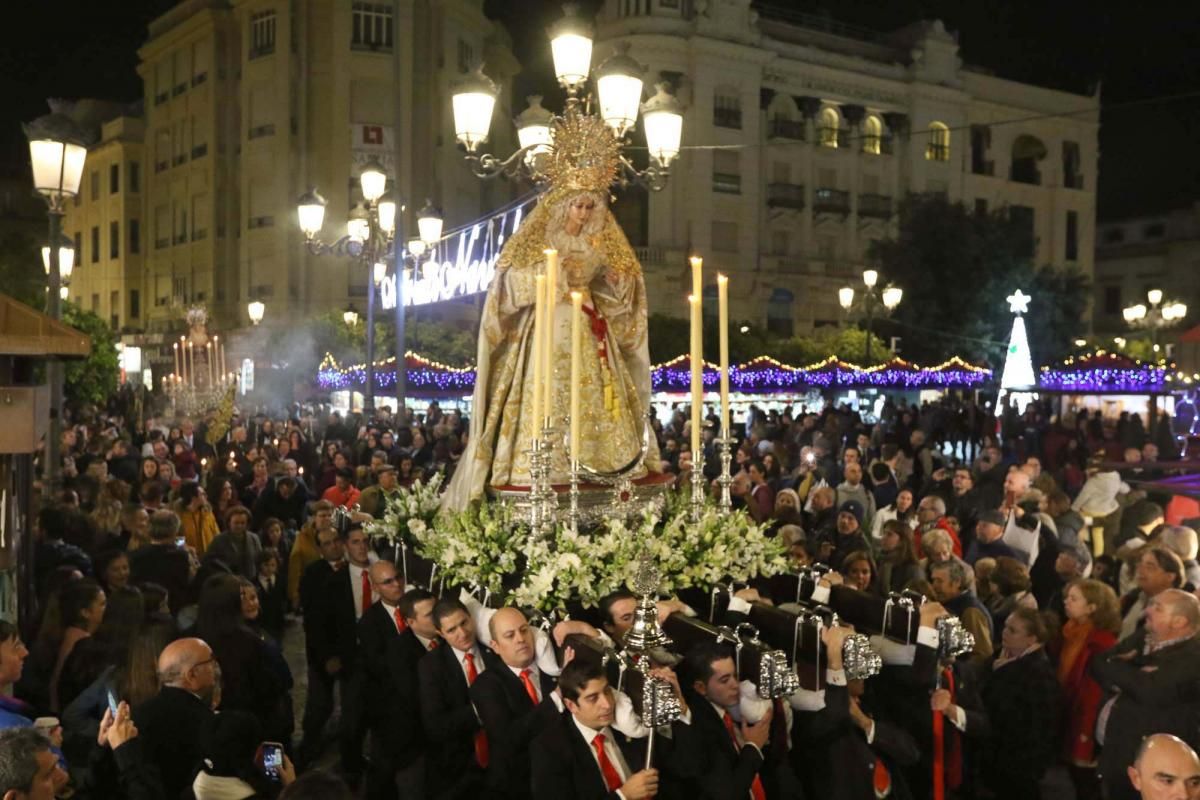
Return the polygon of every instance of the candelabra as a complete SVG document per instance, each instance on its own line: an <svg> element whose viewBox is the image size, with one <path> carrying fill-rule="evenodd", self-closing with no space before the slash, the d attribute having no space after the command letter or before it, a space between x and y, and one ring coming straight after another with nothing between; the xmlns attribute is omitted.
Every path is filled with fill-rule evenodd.
<svg viewBox="0 0 1200 800"><path fill-rule="evenodd" d="M729 431L725 431L723 436L714 440L719 449L721 466L721 473L717 480L720 490L720 498L719 503L722 510L727 512L731 509L732 503L731 489L732 479L731 470L733 439Z"/></svg>
<svg viewBox="0 0 1200 800"><path fill-rule="evenodd" d="M692 523L698 523L703 513L706 496L706 479L704 473L705 460L703 450L703 446L692 454L691 494L690 501L690 515Z"/></svg>

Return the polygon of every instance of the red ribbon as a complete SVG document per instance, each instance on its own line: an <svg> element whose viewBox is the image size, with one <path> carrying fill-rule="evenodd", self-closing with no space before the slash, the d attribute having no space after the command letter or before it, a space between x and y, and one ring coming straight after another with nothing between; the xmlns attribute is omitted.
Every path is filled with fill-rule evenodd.
<svg viewBox="0 0 1200 800"><path fill-rule="evenodd" d="M583 312L589 317L591 330L594 337L601 342L605 341L607 333L607 322L593 307L586 305L582 305Z"/></svg>
<svg viewBox="0 0 1200 800"><path fill-rule="evenodd" d="M962 784L962 765L960 743L952 732L947 742L945 726L945 715L941 712L933 711L932 727L934 744L933 753L933 800L944 800L946 788L956 789ZM955 696L954 678L952 668L947 666L943 674L952 704Z"/></svg>

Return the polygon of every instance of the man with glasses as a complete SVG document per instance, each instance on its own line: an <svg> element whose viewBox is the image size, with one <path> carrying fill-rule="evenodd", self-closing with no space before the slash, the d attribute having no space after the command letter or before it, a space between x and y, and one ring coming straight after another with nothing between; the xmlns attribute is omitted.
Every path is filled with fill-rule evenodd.
<svg viewBox="0 0 1200 800"><path fill-rule="evenodd" d="M413 722L411 718L417 697L404 692L408 687L398 685L391 664L401 633L408 628L400 604L406 588L393 563L380 560L368 567L371 590L378 599L362 616L357 625L361 661L363 666L363 692L368 701L366 705L367 726L371 731L371 762L367 777L367 796L375 798L394 798L396 793L394 780L398 766L392 756L392 742L406 740Z"/></svg>
<svg viewBox="0 0 1200 800"><path fill-rule="evenodd" d="M157 673L161 688L158 694L133 710L133 719L142 742L144 763L157 765L165 797L179 797L181 792L188 788L203 756L198 745L203 739L202 733L213 720L215 707L219 702L220 670L210 647L200 638L185 638L173 642L164 649L158 660Z"/></svg>

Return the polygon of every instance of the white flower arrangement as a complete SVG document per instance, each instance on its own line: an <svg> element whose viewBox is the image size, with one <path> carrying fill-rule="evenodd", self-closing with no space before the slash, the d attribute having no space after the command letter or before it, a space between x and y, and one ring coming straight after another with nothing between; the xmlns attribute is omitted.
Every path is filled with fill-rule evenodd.
<svg viewBox="0 0 1200 800"><path fill-rule="evenodd" d="M460 583L482 589L500 598L505 598L506 585L514 580L520 566L519 559L529 545L530 529L517 521L509 507L498 503L476 505L460 513L440 515L434 524L424 527L417 537L417 552L436 563L445 585Z"/></svg>
<svg viewBox="0 0 1200 800"><path fill-rule="evenodd" d="M383 519L366 524L365 531L370 537L384 538L394 545L401 541L411 545L419 541L428 530L438 513L441 487L444 479L443 473L436 472L426 481L415 481L411 487L401 487L394 496L388 499Z"/></svg>

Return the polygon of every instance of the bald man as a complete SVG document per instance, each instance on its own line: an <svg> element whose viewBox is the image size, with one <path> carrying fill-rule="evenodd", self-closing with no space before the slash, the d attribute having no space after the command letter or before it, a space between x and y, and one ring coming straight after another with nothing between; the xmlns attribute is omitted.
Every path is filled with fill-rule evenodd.
<svg viewBox="0 0 1200 800"><path fill-rule="evenodd" d="M176 798L189 786L203 756L199 744L204 738L202 733L214 718L214 707L219 689L220 671L211 649L202 639L186 638L170 643L160 655L157 666L160 692L133 710L133 719L138 731L146 763L157 765L164 790L164 797Z"/></svg>
<svg viewBox="0 0 1200 800"><path fill-rule="evenodd" d="M1167 734L1155 734L1144 739L1134 764L1127 769L1128 778L1143 800L1195 800L1200 797L1200 758L1189 745L1177 737Z"/></svg>
<svg viewBox="0 0 1200 800"><path fill-rule="evenodd" d="M1097 719L1097 740L1103 747L1100 760L1100 773L1108 800L1134 800L1138 796L1128 778L1128 767L1135 760L1143 738L1159 733L1174 734L1194 748L1200 743L1195 721L1200 717L1200 674L1194 666L1200 662L1200 600L1185 591L1170 589L1157 594L1147 605L1144 627L1092 661L1092 675L1107 695Z"/></svg>
<svg viewBox="0 0 1200 800"><path fill-rule="evenodd" d="M492 648L503 663L481 673L470 687L469 693L486 732L490 750L487 777L488 786L497 796L513 800L528 797L531 783L530 744L541 731L553 724L562 712L561 701L557 699L555 679L538 670L534 632L523 614L515 608L501 608L488 621Z"/></svg>

